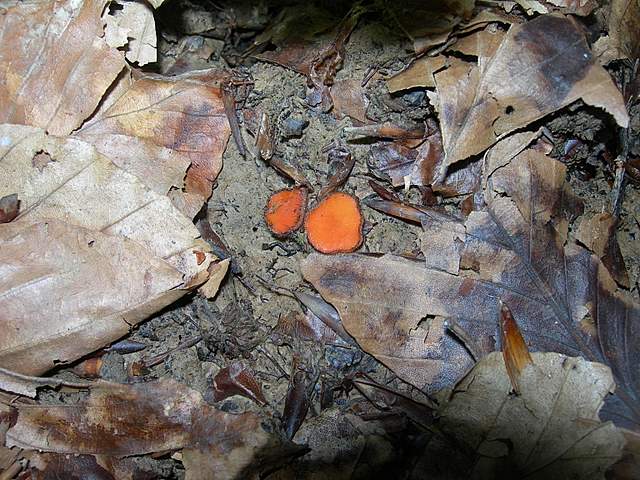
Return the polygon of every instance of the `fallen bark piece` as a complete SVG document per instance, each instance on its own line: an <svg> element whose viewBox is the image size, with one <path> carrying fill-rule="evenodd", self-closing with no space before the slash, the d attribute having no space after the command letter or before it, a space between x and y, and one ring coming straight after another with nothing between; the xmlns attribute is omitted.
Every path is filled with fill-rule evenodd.
<svg viewBox="0 0 640 480"><path fill-rule="evenodd" d="M501 353L492 353L480 361L468 375L458 384L448 403L441 409L441 428L473 453L472 467L467 478L528 478L537 479L562 478L603 479L605 471L621 456L625 440L621 431L610 422L601 423L598 414L605 398L615 388L610 369L604 365L553 353L532 353L533 363L525 366L520 376L520 395L511 395L511 382Z"/></svg>
<svg viewBox="0 0 640 480"><path fill-rule="evenodd" d="M328 254L353 252L362 244L363 238L362 232L363 220L358 200L351 195L341 192L334 192L326 197L309 212L305 224L308 242L318 251Z"/></svg>
<svg viewBox="0 0 640 480"><path fill-rule="evenodd" d="M297 187L297 188L281 190L271 195L268 201L264 216L268 227L275 236L282 237L288 236L297 230L302 226L304 219L307 202L307 190L303 187Z"/></svg>

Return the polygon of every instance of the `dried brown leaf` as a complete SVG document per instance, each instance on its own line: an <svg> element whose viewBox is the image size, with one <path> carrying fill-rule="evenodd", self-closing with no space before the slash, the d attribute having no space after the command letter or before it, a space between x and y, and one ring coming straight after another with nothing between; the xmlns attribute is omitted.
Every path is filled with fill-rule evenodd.
<svg viewBox="0 0 640 480"><path fill-rule="evenodd" d="M447 58L441 55L434 57L422 57L416 60L404 70L389 78L386 83L390 93L394 93L400 91L418 87L435 87L434 73L439 71L446 67L447 63Z"/></svg>
<svg viewBox="0 0 640 480"><path fill-rule="evenodd" d="M451 398L441 410L441 427L472 452L472 466L468 478L532 478L537 479L560 478L603 479L605 470L621 456L624 440L622 433L611 422L601 423L598 414L604 399L614 388L611 371L604 365L553 353L533 353L533 363L523 369L520 379L520 395L510 395L511 383L501 354L492 353L478 363L456 388Z"/></svg>
<svg viewBox="0 0 640 480"><path fill-rule="evenodd" d="M93 146L73 137L64 138L47 135L39 128L0 124L0 137L4 142L0 148L3 161L0 165L0 174L4 180L0 186L0 196L18 192L21 202L21 211L16 219L25 222L37 222L44 218L55 218L68 223L111 235L121 235L148 247L149 255L164 259L184 275L187 282L205 275L200 284L206 279L206 271L212 259L209 247L201 240L195 226L173 206L167 197L149 190L137 178L123 170L96 151ZM32 165L33 156L42 151L47 152L53 160L41 171ZM202 262L199 252L204 253L206 261Z"/></svg>
<svg viewBox="0 0 640 480"><path fill-rule="evenodd" d="M263 405L267 403L261 387L250 370L240 362L235 362L220 370L213 379L213 397L215 401L220 401L234 395L241 395Z"/></svg>
<svg viewBox="0 0 640 480"><path fill-rule="evenodd" d="M630 286L629 279L625 263L621 253L616 234L617 222L615 218L609 213L601 213L582 220L575 234L577 240L584 245L600 259L618 284L626 288Z"/></svg>
<svg viewBox="0 0 640 480"><path fill-rule="evenodd" d="M334 111L337 117L341 119L347 116L361 123L368 123L366 113L368 105L368 100L364 93L364 89L361 84L361 79L346 78L334 81L330 89L330 94L333 101Z"/></svg>
<svg viewBox="0 0 640 480"><path fill-rule="evenodd" d="M40 127L55 135L66 135L76 129L94 111L105 92L125 66L124 54L109 46L104 38L103 24L100 18L107 2L103 0L89 0L81 2L48 0L40 2L9 2L0 18L0 28L3 33L0 52L0 123L24 124Z"/></svg>
<svg viewBox="0 0 640 480"><path fill-rule="evenodd" d="M222 449L232 449L251 442L252 435L259 437L267 436L260 424L260 418L252 413L237 415L227 414L206 404L199 393L172 380L160 381L128 385L98 382L91 387L88 398L75 404L55 405L14 405L18 413L16 424L8 430L6 437L7 445L37 449L46 452L77 454L97 454L122 456L181 449L206 449L212 446Z"/></svg>
<svg viewBox="0 0 640 480"><path fill-rule="evenodd" d="M621 126L626 127L629 120L622 96L606 71L595 62L580 28L574 20L554 15L544 15L524 24L512 26L493 56L480 66L455 61L451 67L435 75L443 141L446 157L441 173L450 165L481 152L496 142L499 138L581 98L586 103L603 109L610 113Z"/></svg>
<svg viewBox="0 0 640 480"><path fill-rule="evenodd" d="M206 72L199 72L197 77L186 75L175 77L147 76L133 81L129 75L124 75L94 117L74 135L91 144L103 155L125 170L135 175L153 191L165 195L173 189L170 195L175 205L189 218L193 218L211 194L213 184L222 167L222 158L230 133L229 123L225 114L221 90L207 81Z"/></svg>
<svg viewBox="0 0 640 480"><path fill-rule="evenodd" d="M610 9L608 17L608 27L609 35L600 38L594 45L594 49L598 54L601 63L606 64L613 60L618 59L627 58L634 61L640 56L640 30L638 26L640 23L640 2L637 0L612 0L610 4Z"/></svg>

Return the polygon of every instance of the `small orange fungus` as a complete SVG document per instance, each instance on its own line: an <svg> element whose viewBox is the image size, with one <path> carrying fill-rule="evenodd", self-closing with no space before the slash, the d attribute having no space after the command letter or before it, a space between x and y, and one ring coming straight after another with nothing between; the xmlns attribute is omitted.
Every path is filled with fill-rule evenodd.
<svg viewBox="0 0 640 480"><path fill-rule="evenodd" d="M363 239L362 234L363 219L357 198L342 192L334 192L323 199L309 212L305 224L308 241L316 250L327 254L353 252L361 245Z"/></svg>
<svg viewBox="0 0 640 480"><path fill-rule="evenodd" d="M269 199L265 212L265 219L270 230L277 236L287 236L299 228L303 223L307 200L307 190L303 187L281 190L273 194Z"/></svg>

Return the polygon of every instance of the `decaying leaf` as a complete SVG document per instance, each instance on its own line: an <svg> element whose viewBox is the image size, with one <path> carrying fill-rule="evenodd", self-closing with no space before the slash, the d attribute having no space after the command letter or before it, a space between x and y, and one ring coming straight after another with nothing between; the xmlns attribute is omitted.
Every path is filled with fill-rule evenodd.
<svg viewBox="0 0 640 480"><path fill-rule="evenodd" d="M640 423L638 388L640 380L635 364L640 354L639 328L640 308L616 287L604 265L585 249L567 239L568 226L581 212L581 205L565 182L566 166L534 150L524 150L507 163L500 157L487 156L484 207L470 213L465 222L433 215L424 223L423 249L427 265L388 255L379 258L359 255L325 256L311 255L302 264L303 274L327 300L337 308L347 330L363 348L415 386L431 391L459 378L471 365L470 354L445 332L445 317L450 318L472 338L489 344L495 336L500 300L509 306L530 349L584 356L611 365L618 388L614 402L607 406L607 414L622 422ZM451 245L443 252L442 245Z"/></svg>
<svg viewBox="0 0 640 480"><path fill-rule="evenodd" d="M389 176L394 187L411 185L424 186L430 186L434 192L447 197L462 195L475 192L479 187L481 163L477 161L462 163L451 169L444 179L439 179L439 173L445 160L441 134L437 125L432 121L428 121L424 140L419 146L412 148L405 146L404 142L380 143L371 147L370 156L367 162L369 167L379 176Z"/></svg>
<svg viewBox="0 0 640 480"><path fill-rule="evenodd" d="M330 89L330 94L333 101L333 105L334 111L339 119L343 118L347 116L361 123L367 123L368 120L366 114L368 104L368 100L364 94L364 90L359 79L347 78L334 81Z"/></svg>
<svg viewBox="0 0 640 480"><path fill-rule="evenodd" d="M169 194L176 206L189 218L193 218L211 194L213 183L222 167L222 156L230 134L229 123L225 114L220 88L210 85L220 78L215 73L206 71L193 75L187 74L175 77L149 76L134 80L128 75L124 75L91 120L75 135L94 146L101 153L123 169L135 175L152 190L163 195Z"/></svg>
<svg viewBox="0 0 640 480"><path fill-rule="evenodd" d="M418 87L435 87L435 83L433 75L445 67L447 63L447 59L443 56L429 57L424 56L416 60L404 70L395 75L387 80L387 86L390 93L394 93L400 91Z"/></svg>
<svg viewBox="0 0 640 480"><path fill-rule="evenodd" d="M458 385L441 412L441 426L473 453L472 469L468 478L530 478L537 479L560 478L603 479L605 470L621 456L624 440L622 433L610 422L601 423L598 414L604 399L615 388L610 370L603 365L554 353L533 353L533 363L523 370L520 379L520 395L510 395L511 385L502 356L498 353L492 353L481 361Z"/></svg>
<svg viewBox="0 0 640 480"><path fill-rule="evenodd" d="M220 401L234 395L241 395L263 405L267 403L261 387L250 370L240 362L235 362L220 370L213 379L213 396L215 401Z"/></svg>
<svg viewBox="0 0 640 480"><path fill-rule="evenodd" d="M72 361L118 339L129 332L130 327L185 294L183 275L163 259L154 255L138 243L125 238L71 225L55 220L28 222L16 222L0 225L0 279L0 323L3 333L0 337L0 365L12 371L29 374L38 374L50 369L60 362ZM16 390L9 385L8 390Z"/></svg>
<svg viewBox="0 0 640 480"><path fill-rule="evenodd" d="M265 437L258 415L250 413L235 415L224 413L206 404L199 393L170 379L151 382L128 385L97 381L91 388L87 399L74 404L56 405L15 405L18 414L15 424L7 431L6 440L8 446L15 446L55 453L98 454L118 456L182 449L206 449L213 445L229 450L251 442L251 436ZM49 434L42 435L43 430Z"/></svg>
<svg viewBox="0 0 640 480"><path fill-rule="evenodd" d="M105 16L105 37L111 47L120 47L127 45L125 55L127 60L140 66L157 61L156 48L156 33L155 22L152 9L145 3L141 1L126 1L118 4L120 8Z"/></svg>
<svg viewBox="0 0 640 480"><path fill-rule="evenodd" d="M528 15L539 14L545 14L553 12L561 12L565 14L574 14L582 16L587 16L600 4L595 0L515 0L525 11Z"/></svg>
<svg viewBox="0 0 640 480"><path fill-rule="evenodd" d="M104 93L126 65L123 53L109 46L104 38L101 16L107 0L65 1L48 0L41 2L9 2L0 18L0 27L3 33L0 50L0 122L37 126L54 135L66 135L76 129L96 108Z"/></svg>
<svg viewBox="0 0 640 480"><path fill-rule="evenodd" d="M41 387L47 386L51 387L68 386L76 388L82 388L88 386L88 384L76 382L70 382L57 378L53 378L35 377L22 374L2 368L0 368L0 391L15 393L21 395L31 397L35 397L37 393L37 389ZM0 446L4 443L0 441Z"/></svg>
<svg viewBox="0 0 640 480"><path fill-rule="evenodd" d="M528 124L579 99L609 112L621 126L626 127L629 120L622 96L606 71L595 62L580 28L574 20L554 15L544 15L524 24L512 26L493 56L478 67L462 61L455 62L447 69L435 74L440 122L446 158L441 172L454 163L481 152L493 144L502 136Z"/></svg>
<svg viewBox="0 0 640 480"><path fill-rule="evenodd" d="M616 234L617 221L610 213L601 213L588 218L583 219L576 232L576 239L600 258L616 282L626 288L630 288L629 279L625 263L618 244Z"/></svg>

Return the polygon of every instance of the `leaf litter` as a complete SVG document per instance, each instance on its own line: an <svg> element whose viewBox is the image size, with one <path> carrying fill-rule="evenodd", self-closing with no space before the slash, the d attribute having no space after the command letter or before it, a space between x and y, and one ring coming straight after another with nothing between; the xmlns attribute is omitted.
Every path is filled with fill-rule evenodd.
<svg viewBox="0 0 640 480"><path fill-rule="evenodd" d="M600 8L592 2L442 2L400 6L390 2L369 2L350 8L202 5L181 1L169 8L132 2L7 4L2 19L7 41L1 51L4 123L1 127L0 235L2 324L11 334L0 339L0 466L2 478L94 475L99 478L370 478L382 475L409 478L488 478L502 475L602 477L637 467L638 379L635 371L637 316L637 190L632 173L638 156L634 32L618 20L624 1ZM270 194L294 188L308 194L310 209L299 209L285 236L271 234L263 216ZM335 208L319 228L311 213L333 197L348 198L357 206L357 234L346 248L334 228L350 218L349 209ZM328 252L359 250L357 254L311 254L318 229ZM581 19L567 15L595 15L588 40Z"/></svg>

